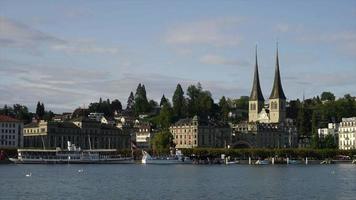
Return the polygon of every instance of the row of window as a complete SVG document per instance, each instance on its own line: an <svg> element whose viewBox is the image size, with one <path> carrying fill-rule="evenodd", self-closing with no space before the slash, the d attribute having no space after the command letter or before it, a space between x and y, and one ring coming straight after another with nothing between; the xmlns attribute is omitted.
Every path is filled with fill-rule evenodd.
<svg viewBox="0 0 356 200"><path fill-rule="evenodd" d="M342 122L341 121L340 126L356 126L356 122Z"/></svg>
<svg viewBox="0 0 356 200"><path fill-rule="evenodd" d="M348 145L346 146L351 145L353 146L355 143L355 141L353 140L343 140L345 141L340 141L340 146L345 146Z"/></svg>
<svg viewBox="0 0 356 200"><path fill-rule="evenodd" d="M8 141L4 140L6 141L2 140L0 143L1 145L8 146L14 146L16 144L15 141Z"/></svg>
<svg viewBox="0 0 356 200"><path fill-rule="evenodd" d="M15 130L13 129L3 129L2 128L1 133L15 133Z"/></svg>
<svg viewBox="0 0 356 200"><path fill-rule="evenodd" d="M183 137L184 136L184 139L186 139L187 137L187 135L182 135L175 135L175 138L178 139L178 136L179 136L180 139L182 139ZM191 135L188 135L189 140L190 138L191 140ZM194 135L194 138L197 138L197 135Z"/></svg>
<svg viewBox="0 0 356 200"><path fill-rule="evenodd" d="M14 123L3 123L2 122L1 127L5 128L3 127L10 128L15 128L16 126L16 124Z"/></svg>
<svg viewBox="0 0 356 200"><path fill-rule="evenodd" d="M15 135L1 135L1 139L15 139Z"/></svg>

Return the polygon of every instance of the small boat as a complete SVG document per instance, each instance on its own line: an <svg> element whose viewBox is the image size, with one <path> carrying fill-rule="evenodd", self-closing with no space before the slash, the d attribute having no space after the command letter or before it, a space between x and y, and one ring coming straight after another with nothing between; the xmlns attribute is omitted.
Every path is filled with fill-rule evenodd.
<svg viewBox="0 0 356 200"><path fill-rule="evenodd" d="M19 164L107 164L119 164L132 163L134 162L132 157L124 157L117 153L117 149L97 149L83 150L79 147L78 149L74 144L72 144L68 140L68 148L64 150L59 148L50 150L36 149L18 149L18 154L17 158L9 158L10 161Z"/></svg>
<svg viewBox="0 0 356 200"><path fill-rule="evenodd" d="M355 158L352 162L352 164L356 164L356 160Z"/></svg>
<svg viewBox="0 0 356 200"><path fill-rule="evenodd" d="M180 150L176 150L176 154L175 155L171 155L167 157L153 157L147 152L143 150L142 151L143 156L141 162L143 164L191 164L193 163L191 159L188 157L183 155Z"/></svg>
<svg viewBox="0 0 356 200"><path fill-rule="evenodd" d="M270 164L270 161L268 160L258 160L254 163L257 165L266 165Z"/></svg>
<svg viewBox="0 0 356 200"><path fill-rule="evenodd" d="M30 173L29 173L24 176L28 177L31 177L32 175L31 171Z"/></svg>
<svg viewBox="0 0 356 200"><path fill-rule="evenodd" d="M239 164L241 162L237 161L226 161L225 164L228 165L235 164Z"/></svg>
<svg viewBox="0 0 356 200"><path fill-rule="evenodd" d="M289 159L288 164L293 164L291 165L295 164L299 164L303 163L299 160L290 160Z"/></svg>
<svg viewBox="0 0 356 200"><path fill-rule="evenodd" d="M326 160L321 161L320 164L331 164L334 162L331 160L326 159Z"/></svg>

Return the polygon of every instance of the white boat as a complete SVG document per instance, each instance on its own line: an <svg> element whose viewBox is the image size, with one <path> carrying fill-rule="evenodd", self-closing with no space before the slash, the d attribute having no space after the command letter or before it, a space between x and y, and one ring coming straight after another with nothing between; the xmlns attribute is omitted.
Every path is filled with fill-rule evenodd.
<svg viewBox="0 0 356 200"><path fill-rule="evenodd" d="M176 154L174 155L163 157L152 157L148 152L144 151L142 151L143 156L141 161L143 165L144 164L191 164L193 163L191 159L190 158L183 155L180 150L176 150Z"/></svg>
<svg viewBox="0 0 356 200"><path fill-rule="evenodd" d="M59 148L51 150L33 149L18 149L18 158L10 158L9 160L15 163L20 164L74 164L87 164L96 163L100 164L102 163L113 164L118 163L122 164L127 163L132 163L134 162L132 157L124 157L117 153L117 149L102 149L82 150L81 148L77 148L68 141L68 148L64 150Z"/></svg>
<svg viewBox="0 0 356 200"><path fill-rule="evenodd" d="M266 165L270 164L270 161L268 160L258 160L254 163L257 165Z"/></svg>
<svg viewBox="0 0 356 200"><path fill-rule="evenodd" d="M303 163L299 160L289 160L288 163L289 164L293 165L294 164L299 164Z"/></svg>

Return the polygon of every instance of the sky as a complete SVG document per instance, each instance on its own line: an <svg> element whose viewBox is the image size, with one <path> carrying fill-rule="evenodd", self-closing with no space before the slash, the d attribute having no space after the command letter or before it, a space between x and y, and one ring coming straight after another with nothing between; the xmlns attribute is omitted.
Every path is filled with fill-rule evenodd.
<svg viewBox="0 0 356 200"><path fill-rule="evenodd" d="M18 103L27 105L33 112L38 101L44 102L46 109L58 112L71 111L79 106L84 107L100 98L118 99L125 105L130 92L135 91L138 84L143 83L146 87L148 98L159 101L162 95L171 98L178 82L182 85L184 90L190 85L200 82L203 88L210 91L217 102L222 96L236 98L249 95L252 86L255 50L257 44L261 87L266 100L269 96L272 88L275 64L276 44L278 40L281 77L287 99L291 100L299 98L319 95L324 91L332 91L338 98L347 93L356 96L356 0L336 1L309 0L293 1L226 1L186 1L78 1L32 1L0 0L0 106Z"/></svg>

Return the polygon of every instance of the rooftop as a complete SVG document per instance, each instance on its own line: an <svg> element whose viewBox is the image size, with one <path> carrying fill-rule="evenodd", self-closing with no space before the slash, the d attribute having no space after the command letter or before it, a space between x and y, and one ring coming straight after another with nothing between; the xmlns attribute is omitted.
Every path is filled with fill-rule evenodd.
<svg viewBox="0 0 356 200"><path fill-rule="evenodd" d="M0 115L0 122L20 122L20 120L18 120L9 116L4 115Z"/></svg>

